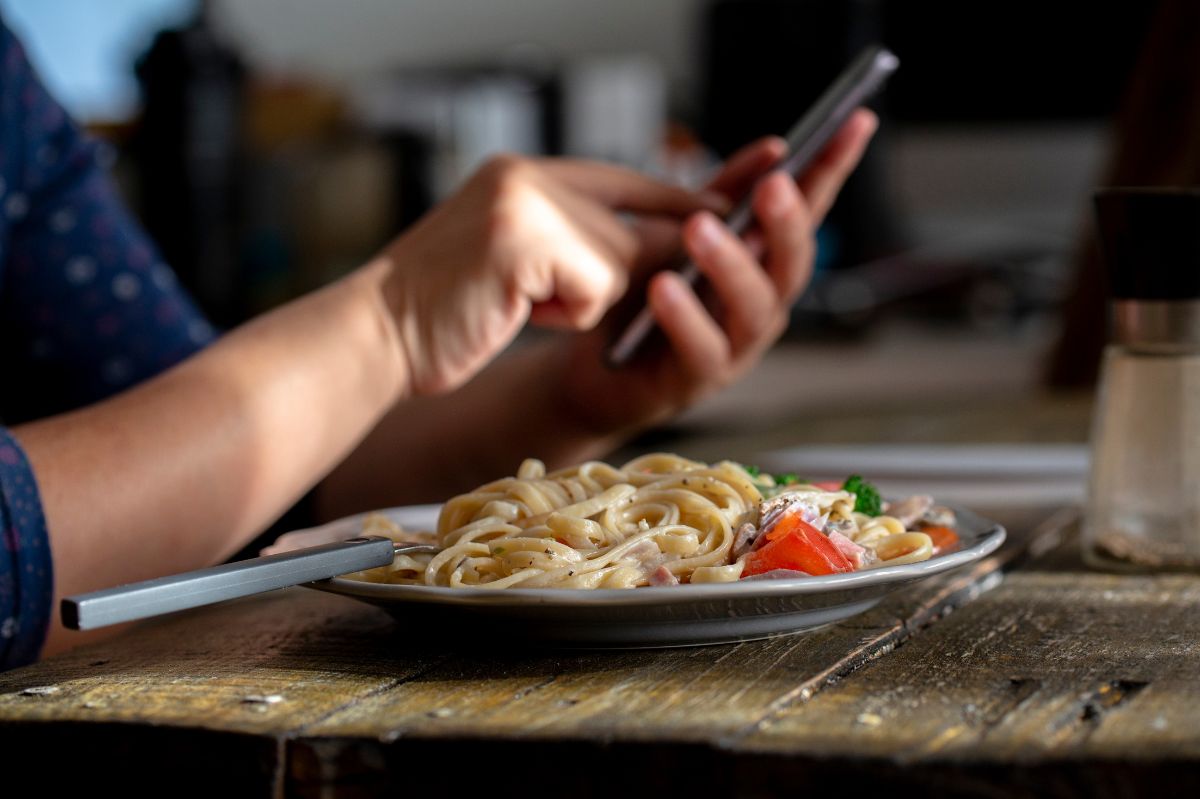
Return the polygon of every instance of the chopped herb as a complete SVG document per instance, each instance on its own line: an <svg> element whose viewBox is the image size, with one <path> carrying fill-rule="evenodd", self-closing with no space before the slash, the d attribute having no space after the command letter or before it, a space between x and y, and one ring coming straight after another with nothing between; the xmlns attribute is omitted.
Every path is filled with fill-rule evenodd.
<svg viewBox="0 0 1200 799"><path fill-rule="evenodd" d="M843 484L842 490L855 494L855 511L871 516L878 516L882 514L882 501L878 490L859 475L850 475Z"/></svg>
<svg viewBox="0 0 1200 799"><path fill-rule="evenodd" d="M755 483L762 484L762 478L771 478L776 486L781 486L794 484L802 481L798 477L797 473L788 473L774 474L763 472L760 467L753 465L742 465L742 467L753 479Z"/></svg>
<svg viewBox="0 0 1200 799"><path fill-rule="evenodd" d="M504 553L506 548L502 547L496 547L493 551L494 554L499 555Z"/></svg>

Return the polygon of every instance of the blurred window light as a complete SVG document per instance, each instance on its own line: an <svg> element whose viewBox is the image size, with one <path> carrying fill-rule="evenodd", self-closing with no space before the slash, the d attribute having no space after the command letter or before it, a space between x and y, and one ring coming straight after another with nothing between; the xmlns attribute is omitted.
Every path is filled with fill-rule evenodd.
<svg viewBox="0 0 1200 799"><path fill-rule="evenodd" d="M194 17L200 0L0 0L0 12L5 22L21 40L41 78L51 92L76 119L85 122L117 122L130 119L139 109L139 95L134 70L135 61L149 46L155 33L164 28L181 25Z"/></svg>

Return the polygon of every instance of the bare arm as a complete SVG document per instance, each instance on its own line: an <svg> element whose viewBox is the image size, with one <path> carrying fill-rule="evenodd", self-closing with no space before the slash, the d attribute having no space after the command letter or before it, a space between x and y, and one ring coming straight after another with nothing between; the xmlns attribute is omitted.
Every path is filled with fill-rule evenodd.
<svg viewBox="0 0 1200 799"><path fill-rule="evenodd" d="M462 190L350 277L251 322L188 361L142 385L89 408L22 426L12 431L25 449L38 483L50 541L57 597L211 564L237 550L346 456L401 397L452 392L501 351L529 318L559 327L590 327L622 289L640 245L612 211L617 207L657 214L684 214L712 205L700 197L609 166L565 161L545 164L502 157L479 172ZM63 648L64 632L55 622L46 651ZM433 434L417 424L409 435L418 440Z"/></svg>
<svg viewBox="0 0 1200 799"><path fill-rule="evenodd" d="M228 556L290 504L355 445L396 399L406 378L379 288L382 270L375 266L250 323L182 365L128 392L78 411L15 428L38 478L55 567L56 597L197 567ZM59 648L63 630L54 623L47 649Z"/></svg>

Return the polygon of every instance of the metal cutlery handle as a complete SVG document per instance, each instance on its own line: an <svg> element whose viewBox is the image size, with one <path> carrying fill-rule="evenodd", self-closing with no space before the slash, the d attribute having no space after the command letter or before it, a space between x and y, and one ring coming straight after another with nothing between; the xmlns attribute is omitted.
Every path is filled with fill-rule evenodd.
<svg viewBox="0 0 1200 799"><path fill-rule="evenodd" d="M389 564L397 552L433 551L431 547L397 544L386 537L364 537L257 558L64 598L61 607L63 625L71 629L86 630L201 606Z"/></svg>

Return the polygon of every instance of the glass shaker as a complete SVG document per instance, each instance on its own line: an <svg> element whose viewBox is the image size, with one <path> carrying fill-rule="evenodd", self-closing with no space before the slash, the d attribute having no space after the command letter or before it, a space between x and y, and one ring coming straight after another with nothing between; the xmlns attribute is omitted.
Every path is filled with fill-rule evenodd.
<svg viewBox="0 0 1200 799"><path fill-rule="evenodd" d="M1200 571L1200 190L1146 189L1113 189L1099 192L1096 197L1098 227L1111 287L1112 335L1104 356L1092 433L1091 476L1082 532L1085 561L1102 569Z"/></svg>

